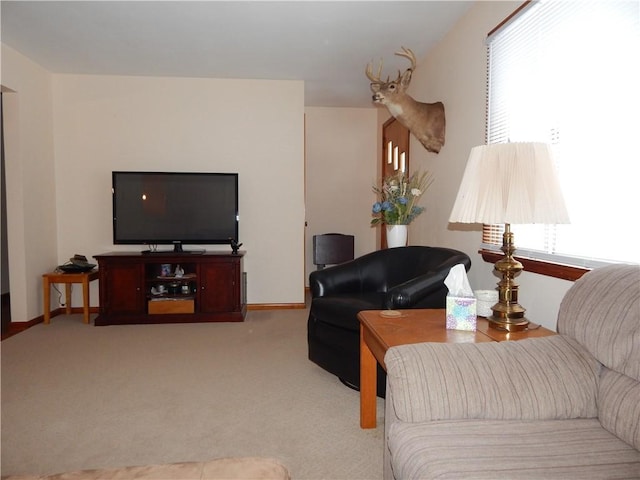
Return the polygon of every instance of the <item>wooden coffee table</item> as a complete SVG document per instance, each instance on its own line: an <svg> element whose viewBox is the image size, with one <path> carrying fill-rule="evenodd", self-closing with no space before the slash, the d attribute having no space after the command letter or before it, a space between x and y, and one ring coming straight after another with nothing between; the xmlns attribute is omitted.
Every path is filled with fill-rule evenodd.
<svg viewBox="0 0 640 480"><path fill-rule="evenodd" d="M444 309L413 309L411 310L400 310L400 317L385 317L385 311L378 310L362 311L357 315L360 322L360 422L361 428L376 428L376 404L377 362L386 370L384 356L389 347L407 344L426 342L449 343L472 343L515 340L555 335L556 333L543 327L532 324L535 328L519 332L500 331L489 327L488 322L484 317L478 317L476 332L467 331L447 330L445 326L446 313Z"/></svg>

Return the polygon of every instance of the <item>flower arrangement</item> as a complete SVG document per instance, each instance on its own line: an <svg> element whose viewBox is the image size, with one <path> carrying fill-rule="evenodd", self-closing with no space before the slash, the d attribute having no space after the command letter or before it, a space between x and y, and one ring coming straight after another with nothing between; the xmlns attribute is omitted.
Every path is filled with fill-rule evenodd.
<svg viewBox="0 0 640 480"><path fill-rule="evenodd" d="M382 187L374 187L373 190L380 198L373 204L371 225L383 224L392 225L409 225L420 213L424 212L424 207L417 206L417 202L434 180L428 172L416 172L408 177L405 173L401 171L393 175L383 178Z"/></svg>

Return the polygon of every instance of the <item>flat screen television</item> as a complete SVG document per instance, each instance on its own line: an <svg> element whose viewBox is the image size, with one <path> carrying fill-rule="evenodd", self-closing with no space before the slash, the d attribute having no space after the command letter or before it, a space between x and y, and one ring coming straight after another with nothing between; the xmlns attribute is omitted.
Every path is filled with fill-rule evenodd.
<svg viewBox="0 0 640 480"><path fill-rule="evenodd" d="M150 245L148 252L155 252L158 245L173 245L176 252L182 252L184 244L205 245L229 244L231 239L238 241L239 225L238 198L238 173L145 172L127 171L112 171L113 217L113 244L129 244Z"/></svg>

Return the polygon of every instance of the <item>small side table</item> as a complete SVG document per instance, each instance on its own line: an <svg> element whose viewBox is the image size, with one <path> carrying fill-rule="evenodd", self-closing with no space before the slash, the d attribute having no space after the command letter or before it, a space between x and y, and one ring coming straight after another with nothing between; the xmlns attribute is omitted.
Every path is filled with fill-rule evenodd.
<svg viewBox="0 0 640 480"><path fill-rule="evenodd" d="M50 307L50 285L53 283L64 283L66 300L65 307L66 314L71 314L71 284L75 283L82 284L83 292L83 323L89 324L90 295L89 290L89 283L99 278L99 274L98 270L93 270L88 272L74 273L53 272L43 274L44 310L44 323L49 325L51 316Z"/></svg>

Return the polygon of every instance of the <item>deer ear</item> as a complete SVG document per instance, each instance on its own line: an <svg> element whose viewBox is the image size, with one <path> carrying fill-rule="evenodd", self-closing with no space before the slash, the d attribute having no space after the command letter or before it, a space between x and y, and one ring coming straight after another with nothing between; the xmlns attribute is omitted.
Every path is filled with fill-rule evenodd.
<svg viewBox="0 0 640 480"><path fill-rule="evenodd" d="M410 83L412 75L413 70L412 69L408 69L402 74L401 81L402 82L400 82L403 87L407 87Z"/></svg>

